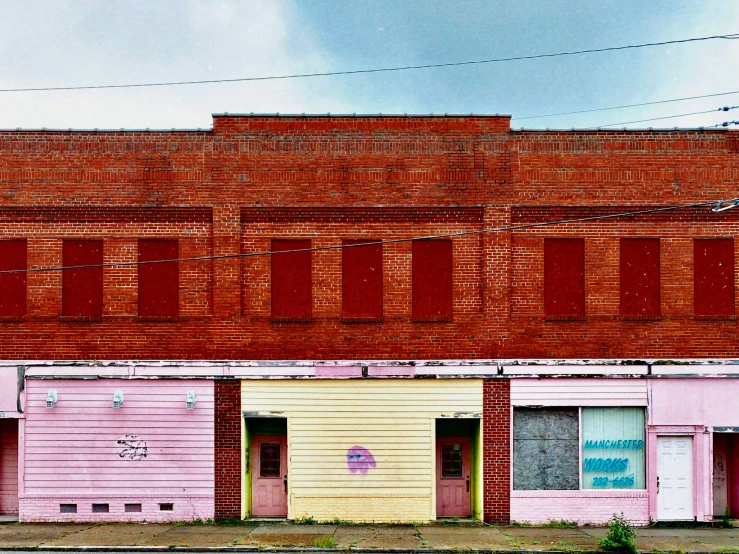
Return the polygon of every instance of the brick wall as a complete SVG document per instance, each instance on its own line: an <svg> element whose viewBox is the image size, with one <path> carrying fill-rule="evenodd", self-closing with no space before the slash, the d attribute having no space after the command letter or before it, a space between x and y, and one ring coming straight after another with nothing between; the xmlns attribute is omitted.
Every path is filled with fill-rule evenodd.
<svg viewBox="0 0 739 554"><path fill-rule="evenodd" d="M214 447L215 475L215 518L220 519L241 517L241 402L241 390L240 381L222 380L215 380Z"/></svg>
<svg viewBox="0 0 739 554"><path fill-rule="evenodd" d="M266 250L272 238L310 238L316 248L338 246L343 239L394 239L538 222L600 213L614 206L631 209L734 197L738 180L739 133L723 130L559 132L511 132L507 117L215 117L213 132L0 132L0 239L27 238L29 267L52 267L61 264L63 239L92 238L104 240L104 263L136 261L138 238L179 239L180 257L234 256L180 263L179 316L176 321L148 321L137 316L137 266L106 267L103 275L104 299L102 321L68 321L61 317L62 280L59 272L28 273L26 316L0 321L0 359L404 359L550 357L739 357L736 322L732 319L698 319L693 316L692 240L696 237L735 237L739 232L739 208L715 215L707 209L454 238L453 322L413 322L411 307L411 244L389 243L383 251L383 322L345 323L341 318L341 252L328 249L312 253L312 319L304 323L270 322L269 257L237 258ZM545 321L542 309L543 239L552 236L585 238L586 276L586 319L582 321ZM639 236L661 239L661 317L637 321L619 315L618 239Z"/></svg>
<svg viewBox="0 0 739 554"><path fill-rule="evenodd" d="M483 482L484 486L483 501L483 517L485 522L506 522L510 520L511 458L511 426L510 381L506 379L485 379L483 383Z"/></svg>

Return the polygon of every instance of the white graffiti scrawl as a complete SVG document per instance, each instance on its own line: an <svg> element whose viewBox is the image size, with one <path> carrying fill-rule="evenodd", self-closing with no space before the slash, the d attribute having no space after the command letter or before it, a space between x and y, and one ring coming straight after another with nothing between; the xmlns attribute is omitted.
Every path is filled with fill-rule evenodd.
<svg viewBox="0 0 739 554"><path fill-rule="evenodd" d="M137 435L126 435L116 443L124 447L119 452L119 457L129 461L140 461L146 458L148 454L147 442Z"/></svg>

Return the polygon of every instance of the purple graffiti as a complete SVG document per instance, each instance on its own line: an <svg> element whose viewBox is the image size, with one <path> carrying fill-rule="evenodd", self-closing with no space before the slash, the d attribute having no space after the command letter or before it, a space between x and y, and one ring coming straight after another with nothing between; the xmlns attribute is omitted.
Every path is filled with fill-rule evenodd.
<svg viewBox="0 0 739 554"><path fill-rule="evenodd" d="M353 473L360 472L363 474L367 474L368 470L376 467L376 462L369 450L361 446L352 446L347 452L347 464L350 472Z"/></svg>

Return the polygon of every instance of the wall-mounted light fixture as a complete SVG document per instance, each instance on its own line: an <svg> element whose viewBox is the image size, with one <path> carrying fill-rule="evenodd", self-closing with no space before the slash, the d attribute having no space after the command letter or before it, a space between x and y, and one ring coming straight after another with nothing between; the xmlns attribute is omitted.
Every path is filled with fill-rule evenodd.
<svg viewBox="0 0 739 554"><path fill-rule="evenodd" d="M122 405L124 400L123 397L123 392L119 390L118 390L114 392L113 401L112 406L113 404L113 408L120 408Z"/></svg>
<svg viewBox="0 0 739 554"><path fill-rule="evenodd" d="M48 391L46 403L46 407L49 408L54 408L55 405L57 401L57 394L56 390L53 390L53 389Z"/></svg>
<svg viewBox="0 0 739 554"><path fill-rule="evenodd" d="M186 404L187 409L192 409L195 407L196 399L196 393L191 391L187 393L187 397Z"/></svg>

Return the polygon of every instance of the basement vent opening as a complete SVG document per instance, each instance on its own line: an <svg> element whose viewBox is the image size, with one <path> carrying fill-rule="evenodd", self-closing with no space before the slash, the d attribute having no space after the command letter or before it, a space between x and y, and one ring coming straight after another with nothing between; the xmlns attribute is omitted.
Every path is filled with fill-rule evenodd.
<svg viewBox="0 0 739 554"><path fill-rule="evenodd" d="M139 504L133 503L129 503L125 504L125 512L130 513L138 513L142 512L142 504L138 503Z"/></svg>
<svg viewBox="0 0 739 554"><path fill-rule="evenodd" d="M60 504L60 513L77 513L77 504Z"/></svg>
<svg viewBox="0 0 739 554"><path fill-rule="evenodd" d="M98 504L92 504L92 513L109 513L109 504L105 503L102 503Z"/></svg>
<svg viewBox="0 0 739 554"><path fill-rule="evenodd" d="M173 503L160 503L159 505L160 511L173 511L174 506Z"/></svg>

